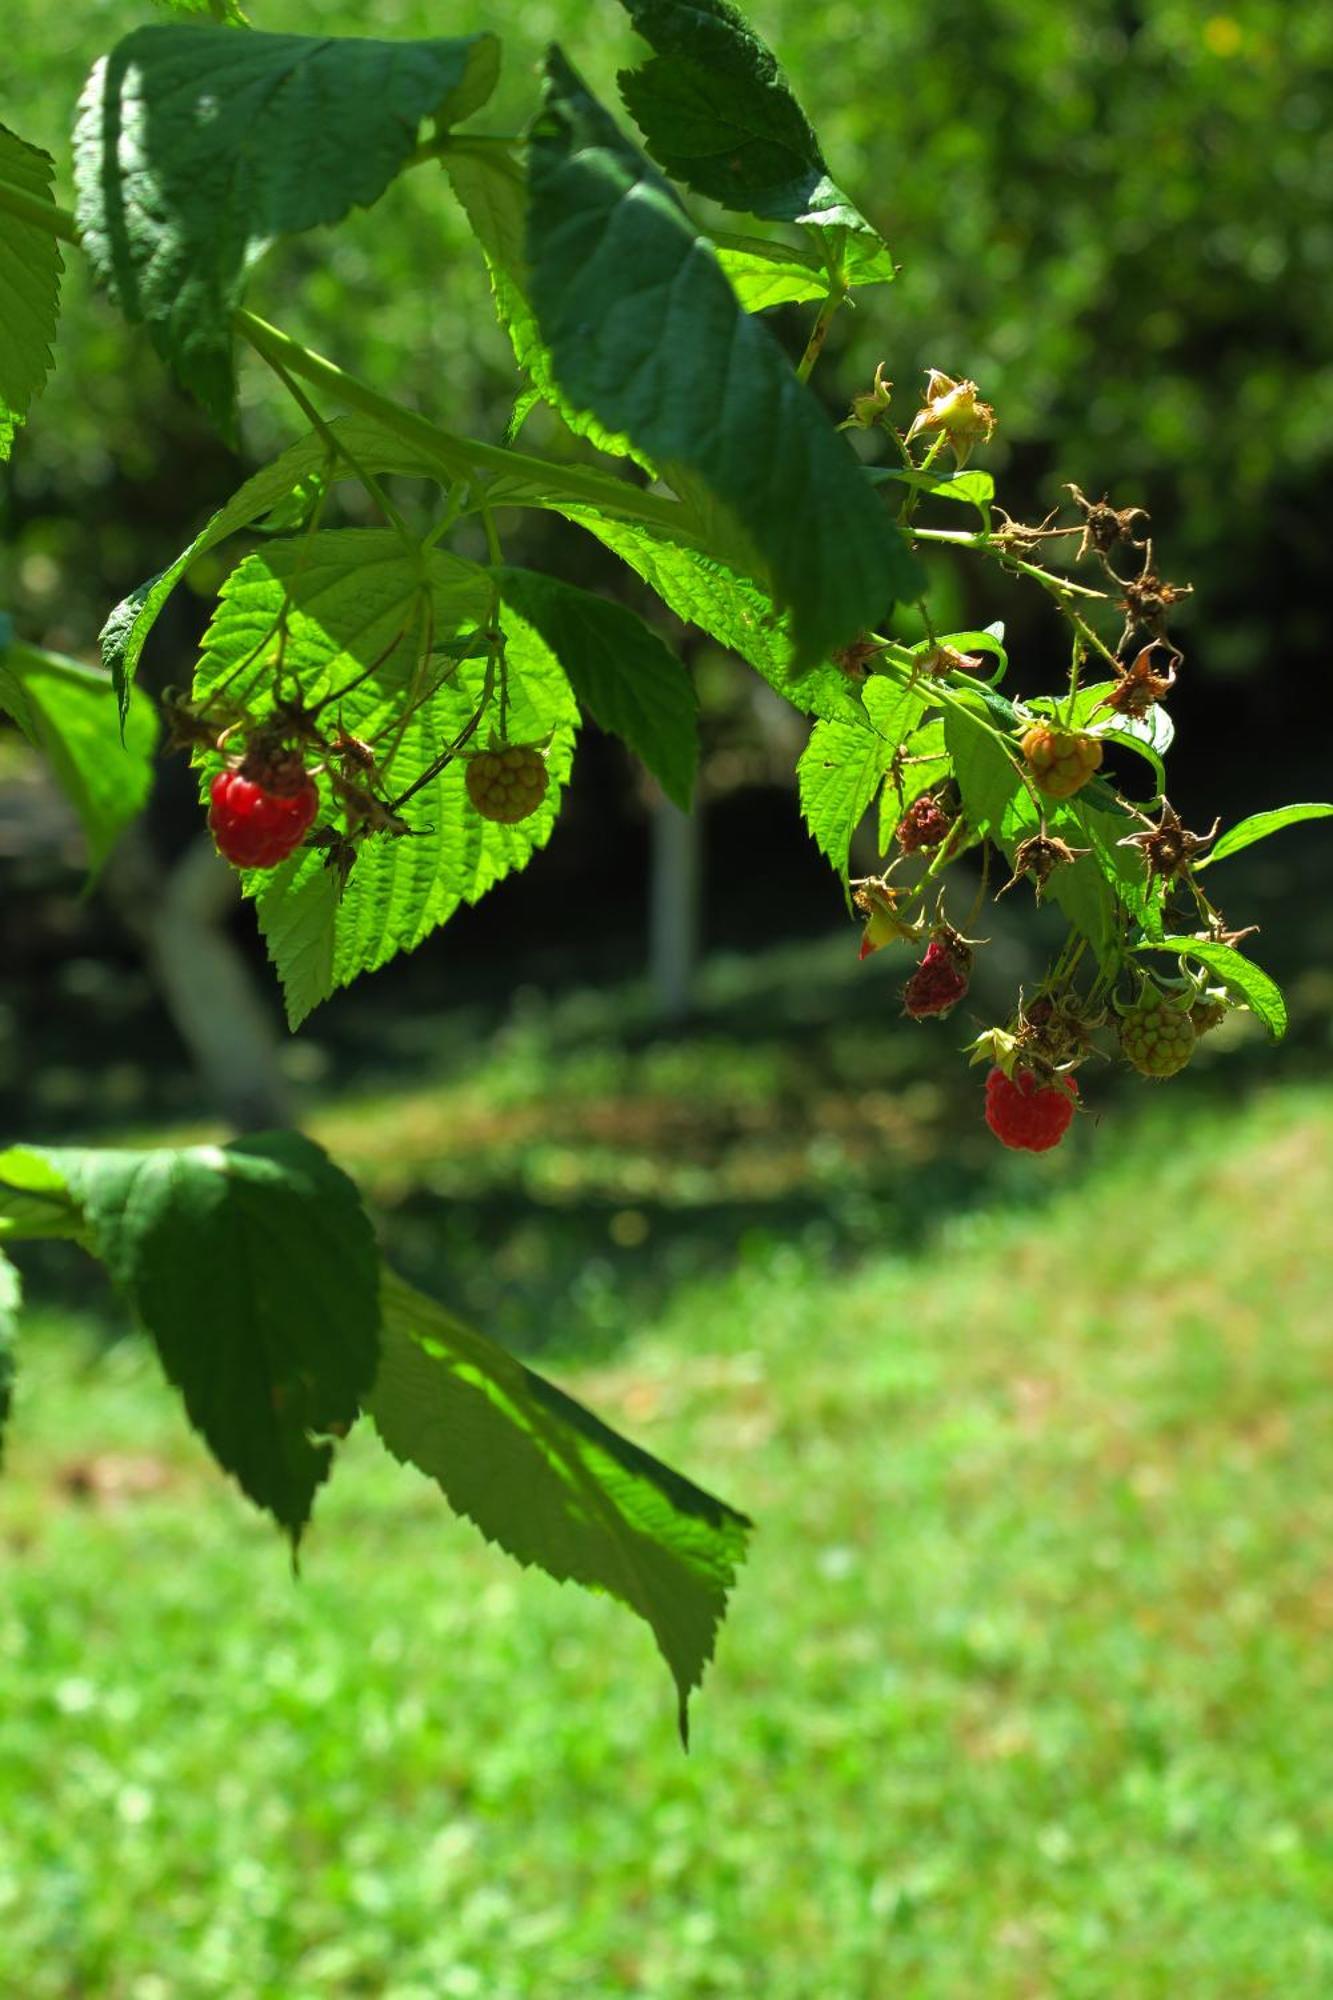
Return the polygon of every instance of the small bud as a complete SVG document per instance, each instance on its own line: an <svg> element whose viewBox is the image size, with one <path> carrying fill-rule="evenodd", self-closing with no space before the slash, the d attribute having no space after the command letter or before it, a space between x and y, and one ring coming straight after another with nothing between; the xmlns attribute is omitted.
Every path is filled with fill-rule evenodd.
<svg viewBox="0 0 1333 2000"><path fill-rule="evenodd" d="M848 421L850 427L869 429L877 425L890 404L893 384L884 377L884 364L880 363L876 370L872 390L853 396Z"/></svg>

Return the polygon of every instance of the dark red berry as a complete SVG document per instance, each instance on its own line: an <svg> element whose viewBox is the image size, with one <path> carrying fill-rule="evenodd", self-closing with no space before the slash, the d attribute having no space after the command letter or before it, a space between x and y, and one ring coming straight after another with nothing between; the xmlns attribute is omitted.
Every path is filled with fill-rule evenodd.
<svg viewBox="0 0 1333 2000"><path fill-rule="evenodd" d="M896 836L900 848L904 854L937 848L950 832L952 819L935 797L927 795L915 800L909 805L898 826Z"/></svg>
<svg viewBox="0 0 1333 2000"><path fill-rule="evenodd" d="M1009 1148L1041 1152L1057 1146L1072 1122L1079 1087L1071 1076L1063 1076L1052 1082L1042 1082L1032 1071L1019 1071L1010 1079L998 1065L989 1071L986 1082L985 1118L990 1130Z"/></svg>
<svg viewBox="0 0 1333 2000"><path fill-rule="evenodd" d="M915 1019L946 1015L968 991L971 954L964 945L936 937L931 943L903 989L904 1012Z"/></svg>
<svg viewBox="0 0 1333 2000"><path fill-rule="evenodd" d="M299 846L315 818L319 805L318 791L312 779L303 773L292 788L278 791L268 789L238 769L229 768L219 773L211 783L209 825L221 854L235 866L243 868L272 868L284 860Z"/></svg>

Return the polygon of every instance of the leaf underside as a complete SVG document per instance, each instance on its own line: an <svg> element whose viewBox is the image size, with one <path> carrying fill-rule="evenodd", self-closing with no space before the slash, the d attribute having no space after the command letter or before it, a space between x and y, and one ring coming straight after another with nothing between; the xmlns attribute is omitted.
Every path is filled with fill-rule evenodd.
<svg viewBox="0 0 1333 2000"><path fill-rule="evenodd" d="M522 1563L539 1565L550 1575L605 1591L647 1620L676 1683L682 1737L687 1733L687 1701L711 1658L727 1595L744 1555L750 1523L742 1516L620 1437L575 1401L386 1271L383 1284L383 1359L367 1409L390 1452L436 1480L452 1507Z"/></svg>
<svg viewBox="0 0 1333 2000"><path fill-rule="evenodd" d="M58 317L62 258L55 234L0 210L0 462L9 457L15 432L50 371ZM55 165L48 155L0 125L0 178L31 198L50 204Z"/></svg>

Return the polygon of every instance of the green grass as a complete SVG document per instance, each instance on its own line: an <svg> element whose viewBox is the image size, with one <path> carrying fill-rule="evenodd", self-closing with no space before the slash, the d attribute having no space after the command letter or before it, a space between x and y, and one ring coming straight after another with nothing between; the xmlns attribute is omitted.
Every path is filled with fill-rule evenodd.
<svg viewBox="0 0 1333 2000"><path fill-rule="evenodd" d="M816 1246L750 1237L729 1276L685 1276L611 1365L564 1373L601 1411L758 1516L760 1531L682 1757L667 1683L641 1630L612 1607L516 1571L358 1437L318 1512L298 1585L276 1540L205 1465L136 1344L97 1353L68 1323L33 1323L0 1512L0 1990L32 2000L305 2000L578 1999L956 2000L1320 1997L1333 1990L1333 1816L1329 1803L1333 1358L1327 1220L1333 1189L1333 1093L1289 1087L1225 1112L1152 1095L1139 1122L1109 1122L1070 1167L1036 1163L909 1245L831 1265Z"/></svg>

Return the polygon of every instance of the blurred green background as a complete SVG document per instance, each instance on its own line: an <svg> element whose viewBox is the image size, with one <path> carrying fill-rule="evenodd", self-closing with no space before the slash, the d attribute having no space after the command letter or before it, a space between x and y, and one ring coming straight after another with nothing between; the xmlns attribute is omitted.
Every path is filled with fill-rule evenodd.
<svg viewBox="0 0 1333 2000"><path fill-rule="evenodd" d="M354 1438L292 1587L281 1548L206 1467L92 1269L56 1252L24 1259L35 1307L0 1511L0 1993L121 2000L767 1995L767 2000L1310 1995L1333 1991L1330 1624L1330 941L1325 828L1229 862L1225 900L1292 998L1294 1037L1276 1054L1241 1021L1206 1043L1186 1079L1158 1092L1088 1072L1093 1113L1046 1163L1003 1156L979 1124L979 1082L957 1050L1039 967L1049 935L1005 899L965 1019L922 1030L899 1018L894 954L859 965L836 886L800 828L789 774L798 750L735 666L689 642L707 713L700 962L685 1018L666 1020L645 937L662 823L619 749L589 731L556 840L524 876L282 1042L262 984L277 1090L363 1184L397 1263L762 1524L684 1762L647 1639L621 1614L513 1570ZM989 464L1014 515L1039 518L1068 480L1153 509L1161 570L1189 581L1172 792L1193 825L1329 791L1325 729L1310 718L1326 669L1325 498L1333 439L1333 18L1289 7L773 0L757 9L846 184L891 241L903 275L836 323L818 383L835 414L884 360L908 409L927 365L975 376L1001 417ZM153 968L140 917L199 829L186 773L165 767L145 836L88 898L76 838L27 754L0 734L0 1122L14 1137L171 1138L221 1130L217 1082L190 1059ZM247 371L243 459L227 454L68 258L60 366L0 482L1 596L32 640L90 656L107 607L167 561L223 495L296 429L262 375ZM256 276L257 308L458 430L498 437L515 387L480 269L438 175L421 172L341 230L283 247ZM484 125L517 130L550 36L605 90L634 47L619 10L549 1L485 14L405 0L254 0L258 27L410 35L500 29L507 72ZM106 0L9 0L0 118L57 154L66 200L70 111L91 58L155 10ZM1005 617L1021 685L1050 682L1063 648L1040 603L956 571L942 583L963 622ZM221 566L178 593L145 662L153 687L184 678ZM599 588L619 587L603 557L554 522L520 521L506 550ZM262 954L238 916L233 939L262 983Z"/></svg>

